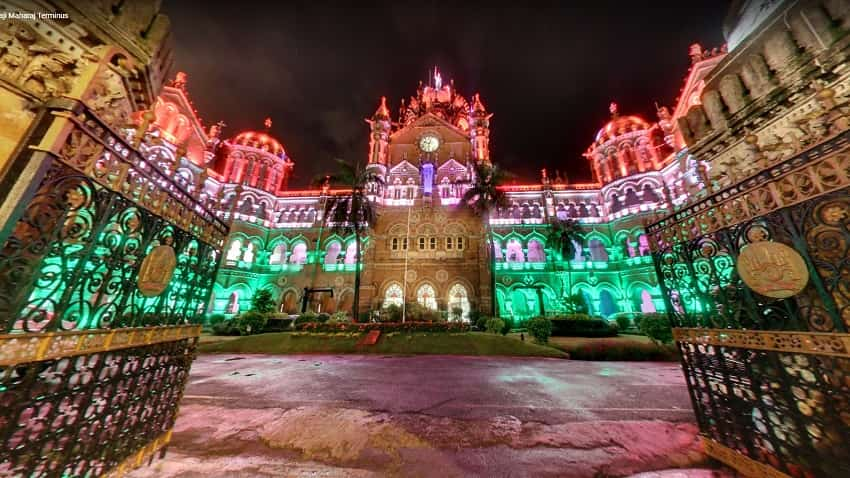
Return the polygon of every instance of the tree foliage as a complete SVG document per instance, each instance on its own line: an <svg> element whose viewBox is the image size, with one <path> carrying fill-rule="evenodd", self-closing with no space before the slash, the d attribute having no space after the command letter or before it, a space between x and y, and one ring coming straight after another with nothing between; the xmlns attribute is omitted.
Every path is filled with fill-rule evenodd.
<svg viewBox="0 0 850 478"><path fill-rule="evenodd" d="M485 226L485 235L490 241L490 263L491 267L490 278L491 314L495 315L497 311L495 288L495 243L489 223L490 213L500 207L506 207L509 203L505 192L499 188L511 175L497 166L482 162L476 162L473 167L473 176L470 180L458 181L458 184L468 185L468 189L464 193L460 202L461 207L469 209L476 215L483 218Z"/></svg>
<svg viewBox="0 0 850 478"><path fill-rule="evenodd" d="M264 289L256 291L251 300L251 306L250 310L264 314L267 313L273 312L275 308L275 302L270 291Z"/></svg>
<svg viewBox="0 0 850 478"><path fill-rule="evenodd" d="M576 250L574 242L581 242L582 238L577 221L570 219L560 219L553 222L550 226L547 236L547 245L561 256L562 260L571 260L575 256Z"/></svg>
<svg viewBox="0 0 850 478"><path fill-rule="evenodd" d="M377 209L375 205L369 198L370 188L381 189L384 184L383 178L372 169L363 166L357 162L351 163L337 159L337 172L317 180L327 185L335 185L348 189L347 193L330 195L325 202L323 219L325 223L332 231L344 236L354 234L356 247L356 256L354 298L352 309L352 317L359 317L360 280L361 248L362 237L374 226L377 219Z"/></svg>
<svg viewBox="0 0 850 478"><path fill-rule="evenodd" d="M668 316L662 313L649 313L642 316L638 324L640 331L649 337L654 343L666 344L672 342L673 338L671 325Z"/></svg>
<svg viewBox="0 0 850 478"><path fill-rule="evenodd" d="M548 340L552 333L552 321L545 317L540 316L532 319L528 322L527 327L529 333L539 345L548 343Z"/></svg>

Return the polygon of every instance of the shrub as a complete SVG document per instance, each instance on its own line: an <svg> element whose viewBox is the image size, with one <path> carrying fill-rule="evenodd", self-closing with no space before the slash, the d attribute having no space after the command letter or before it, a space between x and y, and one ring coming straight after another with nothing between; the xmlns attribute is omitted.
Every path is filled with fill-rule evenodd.
<svg viewBox="0 0 850 478"><path fill-rule="evenodd" d="M485 328L488 333L497 334L501 333L502 330L505 326L505 321L495 317L488 320L485 325Z"/></svg>
<svg viewBox="0 0 850 478"><path fill-rule="evenodd" d="M612 324L603 319L575 319L570 316L552 318L552 335L557 336L590 337L609 337L618 335L618 329L616 324Z"/></svg>
<svg viewBox="0 0 850 478"><path fill-rule="evenodd" d="M491 318L484 315L479 315L474 323L478 329L479 330L486 330L486 325L487 321Z"/></svg>
<svg viewBox="0 0 850 478"><path fill-rule="evenodd" d="M316 317L317 317L315 313L311 311L307 311L299 316L295 321L295 325L297 326L304 323L312 322L316 321Z"/></svg>
<svg viewBox="0 0 850 478"><path fill-rule="evenodd" d="M224 335L228 336L235 335L239 335L239 329L235 325L236 320L225 320L212 325L212 333L215 335Z"/></svg>
<svg viewBox="0 0 850 478"><path fill-rule="evenodd" d="M396 304L390 304L382 310L379 319L382 322L401 322L402 318L402 307Z"/></svg>
<svg viewBox="0 0 850 478"><path fill-rule="evenodd" d="M207 321L210 327L215 327L215 325L225 321L226 320L226 316L222 314L212 314L208 317Z"/></svg>
<svg viewBox="0 0 850 478"><path fill-rule="evenodd" d="M351 321L347 313L342 311L339 311L331 315L331 320L335 320L337 323L346 322L351 322Z"/></svg>
<svg viewBox="0 0 850 478"><path fill-rule="evenodd" d="M468 324L460 322L420 322L408 321L403 323L399 322L353 323L332 323L330 321L324 324L316 322L303 323L297 326L298 330L306 332L319 333L325 333L350 332L363 333L372 330L379 330L385 332L464 332L468 331Z"/></svg>
<svg viewBox="0 0 850 478"><path fill-rule="evenodd" d="M321 323L325 323L326 322L330 319L330 315L326 313L319 313L315 318L315 320Z"/></svg>
<svg viewBox="0 0 850 478"><path fill-rule="evenodd" d="M657 343L666 344L672 342L673 338L672 333L672 327L666 314L656 313L644 314L640 321L640 328L641 332L648 336L653 342Z"/></svg>
<svg viewBox="0 0 850 478"><path fill-rule="evenodd" d="M575 314L569 314L564 316L560 316L556 318L558 319L573 320L590 320L595 319L589 315L585 313L573 313Z"/></svg>
<svg viewBox="0 0 850 478"><path fill-rule="evenodd" d="M460 320L462 319L463 309L460 307L456 306L451 308L451 319L454 320Z"/></svg>
<svg viewBox="0 0 850 478"><path fill-rule="evenodd" d="M528 322L526 326L529 333L538 344L547 344L549 338L552 334L553 325L551 320L545 317L535 317Z"/></svg>
<svg viewBox="0 0 850 478"><path fill-rule="evenodd" d="M514 327L514 319L510 317L507 317L502 319L504 323L504 325L500 331L503 336L507 335Z"/></svg>
<svg viewBox="0 0 850 478"><path fill-rule="evenodd" d="M625 330L629 328L631 324L631 322L630 318L626 315L620 315L616 317L616 322L620 330Z"/></svg>
<svg viewBox="0 0 850 478"><path fill-rule="evenodd" d="M406 317L405 320L429 322L430 321L438 321L442 319L439 311L428 308L416 302L405 304L405 313Z"/></svg>
<svg viewBox="0 0 850 478"><path fill-rule="evenodd" d="M589 310L588 306L583 295L583 294L571 294L564 302L567 308L571 312L576 315L581 314L587 314Z"/></svg>
<svg viewBox="0 0 850 478"><path fill-rule="evenodd" d="M254 311L249 311L239 315L236 319L236 325L240 335L248 335L262 333L267 323L267 315Z"/></svg>
<svg viewBox="0 0 850 478"><path fill-rule="evenodd" d="M262 314L273 312L275 307L275 303L270 291L264 289L256 292L251 299L251 311L255 312L264 313Z"/></svg>

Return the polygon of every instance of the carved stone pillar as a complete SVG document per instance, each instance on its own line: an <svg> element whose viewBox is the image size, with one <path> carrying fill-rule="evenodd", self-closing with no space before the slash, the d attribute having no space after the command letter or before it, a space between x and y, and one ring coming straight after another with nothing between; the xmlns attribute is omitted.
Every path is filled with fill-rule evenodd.
<svg viewBox="0 0 850 478"><path fill-rule="evenodd" d="M839 22L841 27L845 28L850 28L850 3L845 0L823 0L823 5L830 17L837 22Z"/></svg>
<svg viewBox="0 0 850 478"><path fill-rule="evenodd" d="M782 29L772 34L766 41L764 45L764 55L766 62L770 69L777 72L781 72L796 63L794 60L799 54L799 47L795 42L788 30Z"/></svg>
<svg viewBox="0 0 850 478"><path fill-rule="evenodd" d="M730 74L723 77L720 81L719 89L724 102L728 106L730 113L734 114L745 107L747 103L747 94L739 76L735 74Z"/></svg>
<svg viewBox="0 0 850 478"><path fill-rule="evenodd" d="M706 115L707 116L713 130L722 130L727 128L727 120L728 116L722 99L720 93L716 90L708 90L703 92L701 101Z"/></svg>
<svg viewBox="0 0 850 478"><path fill-rule="evenodd" d="M773 85L771 78L770 72L764 59L761 55L751 55L743 66L741 72L741 78L754 99L760 97L768 92L772 89Z"/></svg>

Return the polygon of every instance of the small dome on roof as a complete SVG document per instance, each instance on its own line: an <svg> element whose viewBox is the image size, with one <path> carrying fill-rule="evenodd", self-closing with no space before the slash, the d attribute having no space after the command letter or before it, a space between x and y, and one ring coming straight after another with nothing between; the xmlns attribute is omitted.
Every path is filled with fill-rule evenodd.
<svg viewBox="0 0 850 478"><path fill-rule="evenodd" d="M281 143L269 134L268 131L271 127L271 118L265 120L266 132L250 131L245 131L237 135L230 140L231 144L246 146L268 151L273 154L279 156L285 156L285 151Z"/></svg>
<svg viewBox="0 0 850 478"><path fill-rule="evenodd" d="M596 143L602 143L613 137L633 131L644 130L650 128L650 124L646 121L638 116L628 115L630 116L619 116L616 103L611 103L610 109L613 119L597 132L595 139Z"/></svg>

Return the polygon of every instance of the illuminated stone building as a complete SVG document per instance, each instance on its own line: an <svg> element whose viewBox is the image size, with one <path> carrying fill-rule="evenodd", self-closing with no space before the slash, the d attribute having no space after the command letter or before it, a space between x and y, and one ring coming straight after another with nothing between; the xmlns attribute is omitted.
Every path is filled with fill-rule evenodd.
<svg viewBox="0 0 850 478"><path fill-rule="evenodd" d="M642 224L650 216L677 206L702 189L700 167L684 147L690 106L699 104L704 75L725 55L723 51L704 51L696 44L691 49L692 66L674 111L660 106L656 123L632 115L621 115L614 103L610 105L611 121L603 125L584 154L595 181L584 184L569 183L559 174L542 171L540 183L504 186L511 204L489 217L496 243L496 296L499 315L522 318L565 311L564 298L579 294L596 315L661 310L663 305ZM452 314L459 308L466 319L472 309L488 313L491 305L489 248L484 240L483 220L457 206L475 162L498 162L498 152L490 151L489 136L492 116L479 94L465 96L437 73L423 85L392 114L384 97L368 121L368 165L384 178L384 187L370 190L379 211L378 223L364 243L360 310L376 309L390 303L415 302ZM231 315L247 308L254 293L262 288L272 291L281 312L298 313L305 288L333 289L310 297L309 308L320 311L351 310L356 257L353 238L333 235L321 223L326 198L346 192L325 188L292 191L286 185L295 164L279 141L269 134L270 119L262 131L245 131L223 140L221 123L202 128L188 98L185 75L180 74L158 97L150 133L163 139L154 146L165 159L183 156L176 175L190 191L202 186L202 196L232 227L221 262L211 310ZM572 218L581 224L582 236L574 257L562 258L545 243L550 223Z"/></svg>

